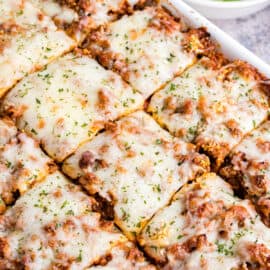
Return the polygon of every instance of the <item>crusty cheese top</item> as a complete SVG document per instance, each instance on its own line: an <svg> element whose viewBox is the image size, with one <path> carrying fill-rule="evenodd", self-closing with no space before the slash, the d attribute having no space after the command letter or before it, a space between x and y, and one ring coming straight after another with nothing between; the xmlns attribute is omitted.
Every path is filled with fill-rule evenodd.
<svg viewBox="0 0 270 270"><path fill-rule="evenodd" d="M230 160L231 170L227 176L236 177L235 173L239 173L243 184L250 194L258 196L264 195L268 192L270 192L270 137L270 122L266 120L266 122L247 136L244 139L238 146L236 146L230 155ZM223 168L223 173L225 173Z"/></svg>
<svg viewBox="0 0 270 270"><path fill-rule="evenodd" d="M92 34L90 40L90 45L92 53L97 55L97 56L103 64L117 71L128 81L146 97L147 97L178 73L195 61L193 53L187 50L200 49L202 45L199 40L194 37L192 42L189 42L189 49L184 46L188 38L185 34L181 33L181 29L182 25L174 20L175 19L160 8L147 8L142 11L136 11L132 16L125 16L113 23L109 24L106 28Z"/></svg>
<svg viewBox="0 0 270 270"><path fill-rule="evenodd" d="M189 142L193 141L196 137L205 120L210 118L215 120L218 114L217 107L222 106L225 101L225 94L222 90L222 86L216 82L217 71L207 65L208 62L211 63L210 59L205 58L186 70L181 76L177 77L169 83L152 97L148 109L161 125L165 126L173 135L181 138Z"/></svg>
<svg viewBox="0 0 270 270"><path fill-rule="evenodd" d="M70 8L66 5L62 5L59 3L64 1L50 0L29 0L33 5L37 7L41 10L48 16L54 19L56 23L60 23L60 25L69 24L74 23L72 22L78 21L79 17L78 13L73 9Z"/></svg>
<svg viewBox="0 0 270 270"><path fill-rule="evenodd" d="M203 131L196 139L196 144L216 159L217 167L221 164L224 158L234 146L240 142L244 135L250 132L257 127L267 118L269 111L269 99L267 94L263 92L259 83L262 78L253 67L242 61L236 60L236 61L224 67L220 72L220 80L222 80L222 86L227 95L227 103L223 113L220 114L220 116L214 125L209 124L204 127Z"/></svg>
<svg viewBox="0 0 270 270"><path fill-rule="evenodd" d="M168 203L171 197L184 183L194 178L199 174L208 170L208 159L203 155L196 153L193 145L185 143L177 139L173 139L166 131L162 130L154 120L144 112L136 112L111 125L107 131L97 136L90 142L80 147L74 155L67 159L64 163L63 169L65 173L74 178L81 176L80 183L92 194L97 193L111 203L114 208L115 221L119 226L131 238L139 232L150 217L159 209Z"/></svg>
<svg viewBox="0 0 270 270"><path fill-rule="evenodd" d="M53 166L52 162L41 150L36 142L25 134L17 131L14 125L12 125L11 121L7 119L0 119L0 131L1 141L3 141L3 135L5 140L0 147L0 196L7 205L14 201L14 195L16 196L18 191L21 195L24 192L35 183L41 180L46 175ZM0 206L0 210L4 211L4 208Z"/></svg>
<svg viewBox="0 0 270 270"><path fill-rule="evenodd" d="M247 71L253 72L251 67L244 63L237 61L227 65L219 69L214 68L215 62L204 57L200 62L187 70L183 74L172 81L163 89L154 95L149 105L148 109L160 123L168 128L171 133L188 141L195 140L196 144L200 146L207 152L216 159L217 164L220 164L229 151L234 146L240 141L243 136L257 126L267 117L268 109L268 97L258 88L258 81L256 77L252 75L248 76L238 69L244 69Z"/></svg>
<svg viewBox="0 0 270 270"><path fill-rule="evenodd" d="M86 56L77 56L73 54L68 54L47 66L45 70L32 74L24 79L12 89L5 99L3 105L4 110L13 115L18 121L19 128L25 130L40 141L47 153L56 160L60 161L73 152L79 144L93 136L95 132L103 128L106 121L114 119L137 108L142 106L143 100L140 94L138 93L121 80L120 76L104 69L94 60Z"/></svg>
<svg viewBox="0 0 270 270"><path fill-rule="evenodd" d="M110 254L106 259L105 257L105 262L102 262L102 265L98 265L85 269L86 270L154 270L157 268L152 265L149 264L145 259L142 253L130 242L126 242L126 243L117 246L113 248Z"/></svg>
<svg viewBox="0 0 270 270"><path fill-rule="evenodd" d="M110 252L111 248L121 242L126 241L126 238L113 227L112 223L100 220L100 215L92 210L94 200L86 195L76 186L70 183L58 172L46 177L46 180L29 191L24 194L16 203L13 207L6 211L4 215L0 217L0 269L31 269L35 270L52 269L83 269L93 264Z"/></svg>
<svg viewBox="0 0 270 270"><path fill-rule="evenodd" d="M9 88L24 76L29 73L41 68L53 59L74 46L74 42L63 32L58 30L52 20L46 16L39 10L31 5L32 4L22 0L0 0L0 68L1 72L0 83L0 96Z"/></svg>
<svg viewBox="0 0 270 270"><path fill-rule="evenodd" d="M270 265L268 260L270 253L269 245L270 243L270 230L262 223L250 201L246 200L241 200L235 197L230 186L220 178L214 174L208 174L200 179L195 183L184 187L175 197L171 205L158 212L144 229L141 235L140 242L144 247L148 254L158 261L167 262L167 269L177 270L204 269L210 270L223 269L249 269L249 265L256 265L257 269L268 269Z"/></svg>
<svg viewBox="0 0 270 270"><path fill-rule="evenodd" d="M16 137L17 133L17 129L13 122L8 118L2 118L0 121L0 149L1 149L11 140Z"/></svg>
<svg viewBox="0 0 270 270"><path fill-rule="evenodd" d="M269 87L262 83L266 78L250 65L240 60L230 61L222 55L204 27L193 29L188 27L181 18L175 18L155 0L0 0L0 270L232 270L270 270L270 121L265 121L269 113ZM58 170L58 166L76 182L72 183ZM210 172L210 166L229 182Z"/></svg>
<svg viewBox="0 0 270 270"><path fill-rule="evenodd" d="M0 149L1 149L12 139L16 137L17 131L17 130L15 126L11 120L5 118L0 121ZM3 192L1 190L3 190L4 182L0 184L0 212L0 213L4 212L6 208L6 204L3 200L2 195ZM5 171L6 166L3 166L3 167ZM0 170L1 172L1 167Z"/></svg>
<svg viewBox="0 0 270 270"><path fill-rule="evenodd" d="M221 174L226 178L238 189L244 188L250 196L254 196L256 199L258 208L262 211L267 223L270 224L269 196L270 188L270 122L266 120L266 122L247 136L244 139L238 146L236 146L230 155L229 160L221 170Z"/></svg>
<svg viewBox="0 0 270 270"><path fill-rule="evenodd" d="M111 21L117 18L117 15L131 10L135 4L141 4L146 1L138 0L68 0L29 0L47 15L51 17L55 22L58 26L64 29L70 34L78 41L82 40L85 35L92 29Z"/></svg>

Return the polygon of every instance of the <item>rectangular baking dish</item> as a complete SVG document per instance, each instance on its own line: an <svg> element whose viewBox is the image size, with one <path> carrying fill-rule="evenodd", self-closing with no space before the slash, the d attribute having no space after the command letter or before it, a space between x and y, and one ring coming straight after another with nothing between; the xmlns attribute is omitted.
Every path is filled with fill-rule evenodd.
<svg viewBox="0 0 270 270"><path fill-rule="evenodd" d="M253 53L223 31L192 8L181 0L161 0L161 4L171 12L176 17L180 17L184 19L187 24L193 27L206 27L212 38L217 42L220 47L220 50L230 59L240 59L246 61L254 66L263 74L270 79L270 66Z"/></svg>

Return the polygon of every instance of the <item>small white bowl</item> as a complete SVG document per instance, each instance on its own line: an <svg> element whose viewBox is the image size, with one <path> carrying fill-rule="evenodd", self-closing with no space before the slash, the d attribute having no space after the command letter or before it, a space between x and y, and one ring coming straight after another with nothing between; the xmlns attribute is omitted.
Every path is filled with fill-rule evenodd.
<svg viewBox="0 0 270 270"><path fill-rule="evenodd" d="M246 0L234 1L230 1L224 2L226 1L203 0L186 0L184 1L207 17L213 19L230 19L239 17L243 17L254 13L266 7L270 2L270 0Z"/></svg>

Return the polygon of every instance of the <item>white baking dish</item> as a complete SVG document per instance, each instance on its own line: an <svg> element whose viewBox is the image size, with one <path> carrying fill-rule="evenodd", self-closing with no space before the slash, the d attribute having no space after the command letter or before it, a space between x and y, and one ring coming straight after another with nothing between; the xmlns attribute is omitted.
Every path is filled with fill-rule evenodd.
<svg viewBox="0 0 270 270"><path fill-rule="evenodd" d="M263 74L270 78L270 66L267 64L253 53L247 49L231 37L208 20L184 2L180 0L161 0L161 4L171 11L175 17L183 17L187 23L191 26L195 27L199 27L203 26L207 28L213 39L217 41L220 46L221 50L228 58L233 59L239 59L244 60L248 62L254 66Z"/></svg>
<svg viewBox="0 0 270 270"><path fill-rule="evenodd" d="M203 0L185 0L185 2L189 4L207 17L213 19L228 19L247 16L259 11L266 7L270 2L269 0L252 0L238 1L232 2L234 1L223 1Z"/></svg>

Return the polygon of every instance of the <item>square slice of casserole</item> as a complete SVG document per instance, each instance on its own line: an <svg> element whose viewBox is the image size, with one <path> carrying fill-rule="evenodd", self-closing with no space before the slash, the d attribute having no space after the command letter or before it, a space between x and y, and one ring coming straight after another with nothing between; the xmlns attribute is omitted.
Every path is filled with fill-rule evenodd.
<svg viewBox="0 0 270 270"><path fill-rule="evenodd" d="M62 31L57 28L53 21L40 10L33 6L30 2L22 0L0 0L0 68L1 72L0 77L0 97L19 80L29 73L33 72L40 69L54 59L61 55L65 52L70 50L75 46L74 41L70 38Z"/></svg>
<svg viewBox="0 0 270 270"><path fill-rule="evenodd" d="M183 70L196 61L196 54L201 53L210 46L208 33L203 29L193 30L189 32L182 32L186 30L184 23L177 21L163 9L159 7L148 7L143 10L134 12L130 17L126 15L117 21L109 24L92 33L86 40L82 47L89 49L91 54L95 55L103 65L118 72L127 81L147 98L148 97L176 75L182 72Z"/></svg>
<svg viewBox="0 0 270 270"><path fill-rule="evenodd" d="M158 125L150 116L143 112L136 112L126 117L125 117L113 124L104 132L95 137L92 141L83 145L76 151L74 155L65 160L63 167L64 172L73 178L78 178L83 187L91 194L97 194L106 201L107 205L111 207L111 214L117 224L126 234L129 238L134 239L155 212L169 203L170 199L177 190L188 181L209 170L209 161L207 157L195 152L194 145L175 139L167 132L159 127Z"/></svg>
<svg viewBox="0 0 270 270"><path fill-rule="evenodd" d="M260 269L267 269L269 266L268 258L270 253L270 229L265 226L256 212L250 200L242 200L234 196L231 186L216 175L212 174L207 174L191 184L184 186L176 195L169 206L159 211L144 228L139 238L139 242L150 256L158 262L165 264L164 269L178 270L205 269L213 270L220 269L249 269L250 265L255 265Z"/></svg>
<svg viewBox="0 0 270 270"><path fill-rule="evenodd" d="M0 119L0 198L2 198L2 205L0 202L0 212L5 211L5 204L9 205L21 194L25 192L35 184L41 181L47 175L55 169L55 166L52 160L44 154L35 140L23 133L18 131L13 122L9 119L5 117Z"/></svg>
<svg viewBox="0 0 270 270"><path fill-rule="evenodd" d="M221 56L217 55L215 57L209 58L204 57L196 64L186 70L181 76L177 77L169 83L161 90L153 96L148 107L148 111L152 113L154 118L163 126L167 128L172 134L185 140L194 142L197 146L211 157L213 161L212 167L216 169L220 166L226 156L234 146L238 144L246 134L250 132L267 118L269 110L269 99L260 83L263 78L253 67L241 61L237 61L227 64L225 59Z"/></svg>
<svg viewBox="0 0 270 270"><path fill-rule="evenodd" d="M96 204L94 199L84 194L79 187L71 183L62 175L58 171L46 178L46 180L34 187L17 200L14 206L7 210L4 215L0 216L0 269L30 269L34 270L53 269L84 269L98 262L111 252L112 248L128 240L113 226L112 222L102 220L99 213L94 210Z"/></svg>
<svg viewBox="0 0 270 270"><path fill-rule="evenodd" d="M105 123L142 107L143 103L143 99L139 93L133 89L116 74L111 71L107 71L94 60L87 56L70 53L47 66L44 70L30 75L24 79L11 90L6 97L2 105L3 110L17 120L17 124L20 129L24 130L35 138L40 141L44 149L50 156L58 161L62 161L66 157L72 153L80 144L92 138L96 132L103 128Z"/></svg>

